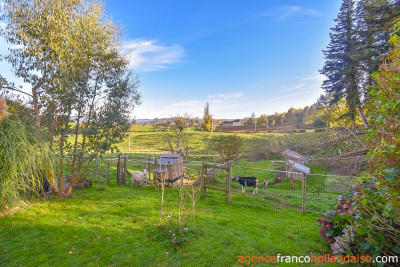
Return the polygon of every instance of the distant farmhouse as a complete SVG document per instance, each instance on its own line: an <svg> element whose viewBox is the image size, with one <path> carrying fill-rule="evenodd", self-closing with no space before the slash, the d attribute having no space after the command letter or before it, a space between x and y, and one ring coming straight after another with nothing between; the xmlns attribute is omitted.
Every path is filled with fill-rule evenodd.
<svg viewBox="0 0 400 267"><path fill-rule="evenodd" d="M222 125L223 126L240 126L242 125L242 121L239 119L235 120L228 120L223 122Z"/></svg>

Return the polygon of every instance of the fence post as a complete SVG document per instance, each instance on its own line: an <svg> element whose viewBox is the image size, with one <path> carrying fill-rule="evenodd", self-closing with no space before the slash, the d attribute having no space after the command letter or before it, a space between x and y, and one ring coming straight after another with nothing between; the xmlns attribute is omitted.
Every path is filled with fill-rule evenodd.
<svg viewBox="0 0 400 267"><path fill-rule="evenodd" d="M152 158L148 157L148 181L151 181L151 159Z"/></svg>
<svg viewBox="0 0 400 267"><path fill-rule="evenodd" d="M232 163L230 163L228 169L227 169L226 186L226 201L229 203L231 203L231 194L232 172Z"/></svg>
<svg viewBox="0 0 400 267"><path fill-rule="evenodd" d="M124 185L126 184L126 180L127 164L127 155L125 155L124 160L123 172L123 176L121 180Z"/></svg>
<svg viewBox="0 0 400 267"><path fill-rule="evenodd" d="M120 165L121 165L120 160L120 155L118 155L117 170L117 184L120 185L120 176L121 178L120 171L121 171L120 168L121 170Z"/></svg>
<svg viewBox="0 0 400 267"><path fill-rule="evenodd" d="M203 161L202 165L202 169L200 177L201 189L201 195L202 197L206 197L206 193L205 182L206 181L205 176L205 164Z"/></svg>
<svg viewBox="0 0 400 267"><path fill-rule="evenodd" d="M302 180L302 213L305 213L306 209L306 179L307 177L305 173Z"/></svg>
<svg viewBox="0 0 400 267"><path fill-rule="evenodd" d="M111 175L110 168L110 162L109 161L105 162L107 163L108 172L107 179L107 184L111 183L110 182L110 177L111 179L110 175L111 177L110 173Z"/></svg>

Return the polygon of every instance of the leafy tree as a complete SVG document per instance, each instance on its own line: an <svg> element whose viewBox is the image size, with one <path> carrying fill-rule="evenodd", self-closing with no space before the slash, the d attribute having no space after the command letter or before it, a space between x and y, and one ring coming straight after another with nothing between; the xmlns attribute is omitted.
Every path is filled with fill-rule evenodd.
<svg viewBox="0 0 400 267"><path fill-rule="evenodd" d="M231 134L229 135L219 135L215 136L208 141L208 145L210 148L218 153L220 158L225 162L236 159L243 151L244 149L244 142L243 138L235 134Z"/></svg>
<svg viewBox="0 0 400 267"><path fill-rule="evenodd" d="M189 151L189 144L192 137L192 133L187 130L187 125L186 120L182 117L176 116L178 117L173 118L173 123L166 123L156 126L156 131L161 133L160 137L163 142L167 145L169 149L172 154L179 153L185 156Z"/></svg>
<svg viewBox="0 0 400 267"><path fill-rule="evenodd" d="M209 106L209 102L207 102L205 107L204 110L203 122L200 127L203 131L210 131L212 126L212 117L210 113Z"/></svg>
<svg viewBox="0 0 400 267"><path fill-rule="evenodd" d="M353 129L355 126L356 111L357 109L363 121L364 126L368 125L363 112L361 104L359 83L360 85L360 78L359 63L356 55L358 44L355 26L355 15L354 0L343 0L339 14L335 20L336 24L331 30L330 37L330 43L324 53L326 60L324 67L320 72L328 78L323 83L322 88L328 93L333 94L333 102L337 102L344 96L349 110L348 114L353 122Z"/></svg>
<svg viewBox="0 0 400 267"><path fill-rule="evenodd" d="M337 101L332 101L333 97L332 94L328 94L320 96L317 102L317 109L321 112L319 118L326 123L329 129L334 126L345 127L347 128L350 124L349 117L345 114L348 114L348 107L346 106L346 102L343 98Z"/></svg>
<svg viewBox="0 0 400 267"><path fill-rule="evenodd" d="M261 115L257 120L257 125L262 126L266 126L268 121L268 116L266 115Z"/></svg>
<svg viewBox="0 0 400 267"><path fill-rule="evenodd" d="M61 192L66 191L67 196L71 192L72 186L84 178L92 161L100 154L116 148L115 144L122 140L130 126L129 117L134 105L139 103L140 95L137 91L138 85L137 77L128 72L128 61L120 52L120 30L109 20L105 17L100 3L80 0L20 0L16 1L6 0L0 18L8 23L6 29L0 33L10 43L19 45L15 48L11 48L7 60L12 64L15 74L23 79L32 86L32 99L37 127L41 127L47 136L52 152L59 154L58 165L58 188L53 189ZM71 158L70 171L70 186L66 189L61 186L65 171L64 158L67 154ZM71 122L77 123L75 127L71 129Z"/></svg>

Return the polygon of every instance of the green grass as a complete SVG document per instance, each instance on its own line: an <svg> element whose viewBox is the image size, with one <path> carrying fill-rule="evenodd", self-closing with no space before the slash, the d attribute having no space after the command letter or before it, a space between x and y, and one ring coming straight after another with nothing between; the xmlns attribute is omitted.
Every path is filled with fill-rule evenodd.
<svg viewBox="0 0 400 267"><path fill-rule="evenodd" d="M131 141L131 151L167 151L168 147L163 141L161 132L157 131L151 126L142 126L132 125L130 137ZM201 131L193 129L190 129L191 137L189 144L189 154L206 154L210 152L205 150L204 140L205 138L220 135L229 135L233 133L213 132L215 133ZM250 150L257 145L254 140L268 136L287 136L287 133L235 133L244 138L245 142L246 151ZM310 140L319 136L326 134L327 133L317 133L314 132L310 133L296 133L290 134L291 138L290 139L291 144L294 145L301 143L306 138ZM129 151L129 136L118 145L119 149L124 152Z"/></svg>
<svg viewBox="0 0 400 267"><path fill-rule="evenodd" d="M179 245L179 249L174 249L168 227L158 231L157 226L160 207L160 194L152 187L139 188L121 187L112 184L103 191L98 191L93 188L74 192L73 197L66 199L53 199L49 201L34 201L31 206L12 216L0 217L0 266L178 266L241 266L237 261L239 256L263 256L280 254L285 255L305 255L326 253L328 249L320 238L315 213L302 214L296 210L285 209L280 211L273 210L267 201L241 195L231 204L225 203L223 193L208 191L206 199L199 199L196 210L196 226L191 221L188 225L189 230L185 236L185 243ZM166 212L170 211L176 195L172 189L167 189Z"/></svg>

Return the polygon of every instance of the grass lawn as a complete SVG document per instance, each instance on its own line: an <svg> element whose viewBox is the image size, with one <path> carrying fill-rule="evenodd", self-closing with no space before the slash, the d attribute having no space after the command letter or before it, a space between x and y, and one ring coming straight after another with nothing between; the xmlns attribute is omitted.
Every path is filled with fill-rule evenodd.
<svg viewBox="0 0 400 267"><path fill-rule="evenodd" d="M328 249L320 238L316 220L318 214L314 213L301 214L301 211L286 209L278 211L270 208L268 201L241 195L231 204L225 203L223 193L209 190L206 198L198 201L196 211L196 225L190 220L187 226L189 231L184 233L184 243L172 244L172 234L177 231L175 225L167 223L165 229L157 229L160 206L160 194L151 186L143 188L134 188L117 186L112 183L103 191L97 191L95 183L92 189L74 191L73 196L67 199L52 199L48 201L34 201L30 206L14 215L0 217L0 266L170 266L243 266L237 262L240 256L304 255L328 253ZM172 208L172 203L177 204L175 190L166 189L166 213L171 212L176 214Z"/></svg>

